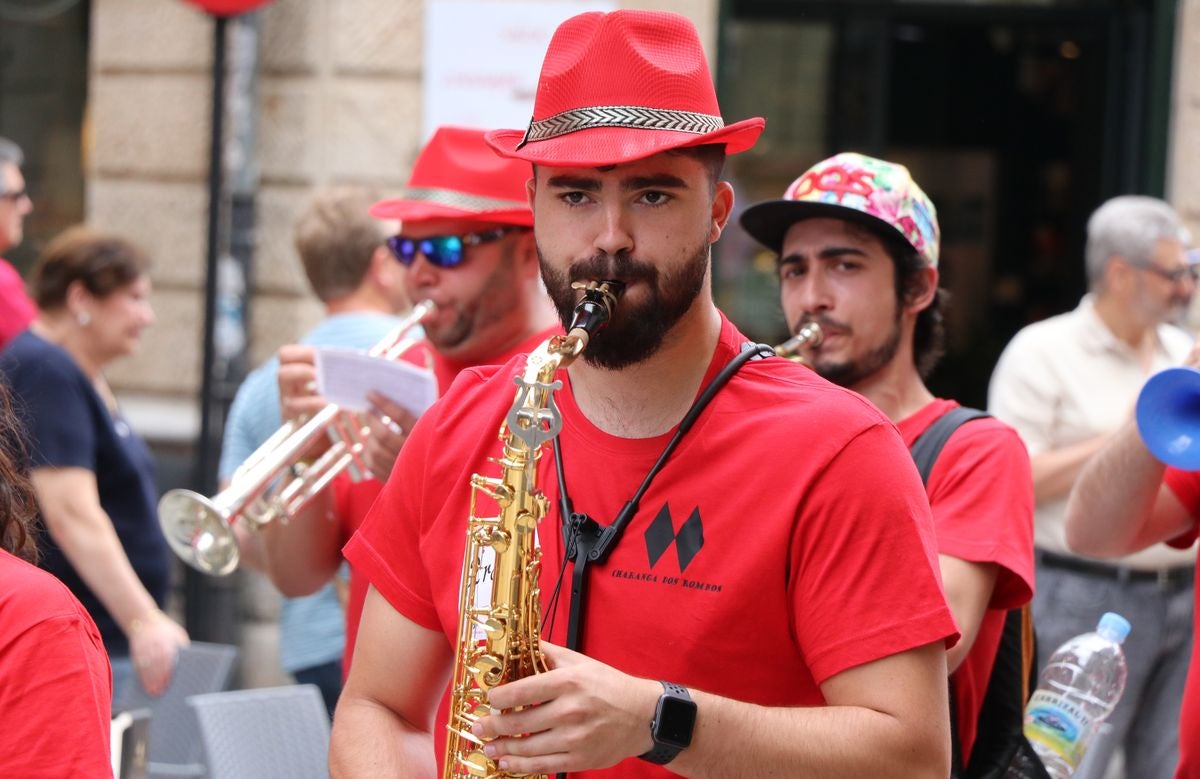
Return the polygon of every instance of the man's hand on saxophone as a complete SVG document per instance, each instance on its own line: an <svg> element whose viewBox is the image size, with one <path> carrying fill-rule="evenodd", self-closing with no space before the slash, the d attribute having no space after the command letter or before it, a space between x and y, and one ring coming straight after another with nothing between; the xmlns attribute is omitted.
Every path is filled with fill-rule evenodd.
<svg viewBox="0 0 1200 779"><path fill-rule="evenodd" d="M495 687L489 694L490 705L502 712L482 718L471 731L474 735L490 741L483 751L504 770L517 774L550 774L559 771L609 767L626 758L649 752L654 746L647 723L652 719L663 687L658 681L636 678L577 652L542 641L540 646L552 670Z"/></svg>

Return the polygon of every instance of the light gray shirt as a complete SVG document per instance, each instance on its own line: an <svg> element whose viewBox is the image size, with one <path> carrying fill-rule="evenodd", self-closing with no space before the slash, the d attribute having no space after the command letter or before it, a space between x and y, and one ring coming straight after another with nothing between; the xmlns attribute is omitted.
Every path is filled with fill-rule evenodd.
<svg viewBox="0 0 1200 779"><path fill-rule="evenodd" d="M1131 418L1139 391L1149 375L1182 362L1191 348L1192 337L1177 327L1163 324L1157 328L1158 341L1150 371L1145 371L1132 347L1115 336L1096 312L1090 294L1074 310L1024 327L1011 341L1002 354L990 381L988 407L993 415L1016 428L1032 457L1114 431ZM1035 512L1035 547L1046 551L1072 555L1065 542L1065 498L1038 503ZM1196 549L1181 551L1159 544L1116 562L1140 569L1152 570L1195 563Z"/></svg>

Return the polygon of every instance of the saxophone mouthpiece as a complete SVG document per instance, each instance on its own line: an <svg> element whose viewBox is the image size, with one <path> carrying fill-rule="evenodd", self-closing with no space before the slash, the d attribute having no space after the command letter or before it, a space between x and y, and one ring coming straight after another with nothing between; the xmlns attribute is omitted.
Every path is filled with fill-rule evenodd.
<svg viewBox="0 0 1200 779"><path fill-rule="evenodd" d="M566 338L581 341L576 353L582 352L590 338L606 326L611 319L618 298L623 294L625 287L624 283L614 280L575 282L571 288L584 291L582 298L576 305L571 324Z"/></svg>

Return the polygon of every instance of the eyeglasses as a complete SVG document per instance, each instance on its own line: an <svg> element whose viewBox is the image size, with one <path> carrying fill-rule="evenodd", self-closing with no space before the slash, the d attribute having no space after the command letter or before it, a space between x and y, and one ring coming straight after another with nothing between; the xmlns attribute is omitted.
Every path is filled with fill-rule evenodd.
<svg viewBox="0 0 1200 779"><path fill-rule="evenodd" d="M26 189L23 189L11 192L0 193L0 200L9 200L13 202L18 202L28 197L28 193Z"/></svg>
<svg viewBox="0 0 1200 779"><path fill-rule="evenodd" d="M418 253L422 255L433 265L440 268L452 268L461 264L465 256L464 247L475 246L497 240L509 233L522 228L514 227L502 227L495 229L462 235L435 236L421 239L408 238L402 235L389 237L386 242L388 247L398 261L407 267L412 265Z"/></svg>
<svg viewBox="0 0 1200 779"><path fill-rule="evenodd" d="M1179 284L1185 277L1195 281L1200 280L1200 266L1189 264L1170 271L1150 262L1132 263L1134 267L1150 272L1173 284Z"/></svg>

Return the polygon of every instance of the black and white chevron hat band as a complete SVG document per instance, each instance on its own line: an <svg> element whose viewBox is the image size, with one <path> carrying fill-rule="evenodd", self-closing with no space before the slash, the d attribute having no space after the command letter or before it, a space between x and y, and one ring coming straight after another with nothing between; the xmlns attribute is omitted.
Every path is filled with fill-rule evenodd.
<svg viewBox="0 0 1200 779"><path fill-rule="evenodd" d="M679 110L660 109L637 106L596 106L569 110L544 119L532 121L520 143L515 148L519 149L528 143L551 139L579 131L596 128L628 128L679 132L702 135L722 129L726 126L720 116Z"/></svg>
<svg viewBox="0 0 1200 779"><path fill-rule="evenodd" d="M433 203L471 212L478 212L520 209L526 209L529 205L525 202L483 197L448 189L430 188L412 188L405 191L405 199Z"/></svg>

